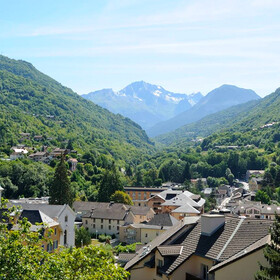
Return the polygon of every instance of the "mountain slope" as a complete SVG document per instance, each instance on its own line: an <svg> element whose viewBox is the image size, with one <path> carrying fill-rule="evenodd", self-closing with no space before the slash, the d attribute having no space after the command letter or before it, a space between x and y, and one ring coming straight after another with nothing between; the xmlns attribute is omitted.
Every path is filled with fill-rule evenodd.
<svg viewBox="0 0 280 280"><path fill-rule="evenodd" d="M202 96L201 93L197 93L189 95L173 93L164 89L160 86L154 85L141 81L130 84L119 92L115 92L111 89L105 89L89 93L81 96L115 113L118 113L130 118L146 129L161 121L166 120L188 109L193 105L197 103Z"/></svg>
<svg viewBox="0 0 280 280"><path fill-rule="evenodd" d="M235 86L229 85L224 85L210 92L204 97L195 105L190 109L169 120L157 124L153 127L147 130L148 135L152 137L172 131L182 126L199 120L208 115L225 109L235 105L241 104L247 102L251 100L256 100L260 98L254 91L246 89L239 88Z"/></svg>
<svg viewBox="0 0 280 280"><path fill-rule="evenodd" d="M186 143L199 137L207 137L213 133L217 133L226 129L231 126L235 122L241 119L261 101L259 100L253 100L242 104L233 106L225 110L212 114L208 115L200 120L183 126L179 128L174 131L164 134L155 137L156 141L166 145L181 145Z"/></svg>
<svg viewBox="0 0 280 280"><path fill-rule="evenodd" d="M229 145L234 145L239 143L241 135L245 139L247 144L255 144L260 141L265 141L265 139L269 139L273 142L277 137L277 126L280 121L280 89L277 89L275 92L261 99L248 102L240 105L234 106L228 109L208 116L196 122L183 126L171 133L169 133L156 137L157 141L167 145L172 145L179 146L183 145L197 137L205 137L210 135L213 133L220 133L214 137L211 138L219 140L214 144ZM238 136L232 137L233 133L242 133Z"/></svg>
<svg viewBox="0 0 280 280"><path fill-rule="evenodd" d="M28 62L13 60L0 55L0 144L2 147L16 144L20 137L19 132L28 132L32 135L39 134L44 136L44 144L49 145L56 145L60 146L64 143L70 140L74 143L74 148L82 152L89 150L95 150L105 154L110 154L113 158L127 160L144 152L148 152L153 149L153 145L139 125L130 120L119 115L112 114L107 110L100 107L84 99L75 93L70 89L63 86L54 80L40 72Z"/></svg>

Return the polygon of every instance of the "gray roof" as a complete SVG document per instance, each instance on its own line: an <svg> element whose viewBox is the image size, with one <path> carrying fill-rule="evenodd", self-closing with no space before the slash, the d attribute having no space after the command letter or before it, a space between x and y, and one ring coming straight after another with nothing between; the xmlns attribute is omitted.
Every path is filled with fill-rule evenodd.
<svg viewBox="0 0 280 280"><path fill-rule="evenodd" d="M149 225L166 226L173 226L178 223L178 220L176 219L168 213L159 213L161 214L157 214L145 225Z"/></svg>
<svg viewBox="0 0 280 280"><path fill-rule="evenodd" d="M161 236L160 242L151 242L151 249L163 245L183 246L182 253L166 266L164 271L167 275L171 274L192 255L196 255L211 259L220 262L227 260L232 257L241 252L249 246L253 245L263 238L268 236L269 228L273 221L266 220L246 219L241 219L236 217L226 216L225 219L225 224L210 236L204 235L201 234L201 220L199 219L197 223L193 224L189 227L185 228L177 228L177 232L181 231L181 235L179 239L170 241L169 237L170 233L175 234L175 227L167 231L165 236ZM130 269L133 265L139 261L136 256L133 260L126 265L126 269Z"/></svg>
<svg viewBox="0 0 280 280"><path fill-rule="evenodd" d="M77 212L92 212L92 214L88 213L83 216L86 217L98 218L117 219L123 219L125 214L127 211L131 211L134 215L147 215L150 210L151 212L151 208L143 206L136 206L126 205L119 203L111 203L95 202L91 202L75 201L73 204L73 209Z"/></svg>
<svg viewBox="0 0 280 280"><path fill-rule="evenodd" d="M172 211L172 213L183 213L194 214L198 214L201 212L199 211L190 205L188 204L184 204L186 205L183 205L179 207Z"/></svg>
<svg viewBox="0 0 280 280"><path fill-rule="evenodd" d="M239 252L233 256L226 260L212 267L209 271L210 272L217 270L231 263L236 260L241 258L255 251L264 247L270 240L270 236L268 235L266 236L255 243L249 246L240 252Z"/></svg>
<svg viewBox="0 0 280 280"><path fill-rule="evenodd" d="M164 232L157 237L145 246L140 249L137 253L135 257L126 264L125 268L127 270L147 256L143 254L145 251L148 247L150 252L154 250L159 246L170 239L176 234L181 231L185 228L190 228L190 225L197 223L198 217L187 217L176 225L168 230Z"/></svg>
<svg viewBox="0 0 280 280"><path fill-rule="evenodd" d="M58 217L65 207L67 207L67 205L54 205L44 204L26 203L9 203L16 206L20 206L23 210L39 210L46 214L47 215L52 218ZM74 216L75 214L70 207L69 207L73 213Z"/></svg>
<svg viewBox="0 0 280 280"><path fill-rule="evenodd" d="M267 215L271 215L275 214L275 211L278 214L280 214L280 206L276 205L259 204L255 203L250 203L246 202L248 203L243 203L234 209L234 212L237 213L243 214L247 212L245 211L252 208L259 210L260 212L260 214Z"/></svg>
<svg viewBox="0 0 280 280"><path fill-rule="evenodd" d="M157 248L161 255L164 256L177 256L181 254L183 247L184 246L173 246L168 245L166 246L158 246Z"/></svg>

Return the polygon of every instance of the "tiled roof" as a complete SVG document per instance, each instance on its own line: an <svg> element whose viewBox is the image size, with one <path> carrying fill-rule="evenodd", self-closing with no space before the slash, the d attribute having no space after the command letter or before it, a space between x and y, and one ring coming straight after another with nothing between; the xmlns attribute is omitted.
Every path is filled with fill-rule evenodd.
<svg viewBox="0 0 280 280"><path fill-rule="evenodd" d="M158 250L162 256L177 256L181 254L183 247L184 246L171 246L173 245L169 246L168 245L166 246L161 246L157 247Z"/></svg>
<svg viewBox="0 0 280 280"><path fill-rule="evenodd" d="M178 220L173 217L168 213L159 213L161 214L157 214L145 225L149 225L166 226L172 226L178 223Z"/></svg>
<svg viewBox="0 0 280 280"><path fill-rule="evenodd" d="M263 247L269 242L270 238L268 235L253 244L249 246L240 252L231 257L224 261L212 267L209 271L210 272L217 270L226 265L249 254Z"/></svg>
<svg viewBox="0 0 280 280"><path fill-rule="evenodd" d="M231 257L264 237L268 235L268 229L272 222L270 221L265 221L249 219L241 219L234 217L227 216L225 219L225 224L223 226L210 236L201 235L201 221L199 221L185 237L181 244L184 246L182 253L173 263L166 272L168 274L175 270L180 264L186 260L193 254L206 257L218 261L223 261Z"/></svg>
<svg viewBox="0 0 280 280"><path fill-rule="evenodd" d="M90 212L84 215L84 217L100 218L115 219L123 219L127 212L127 211L131 211L134 215L147 215L151 208L142 206L134 206L126 205L119 203L111 203L95 202L91 202L75 201L73 204L73 209L77 212ZM92 214L89 213L92 212Z"/></svg>
<svg viewBox="0 0 280 280"><path fill-rule="evenodd" d="M147 255L143 254L146 248L149 246L149 252L153 251L159 246L170 239L179 232L183 230L184 228L188 228L192 225L197 222L198 218L199 217L188 217L183 220L173 227L171 227L168 231L164 232L157 237L145 246L143 247L139 250L134 258L126 264L125 269L128 269L143 259Z"/></svg>
<svg viewBox="0 0 280 280"><path fill-rule="evenodd" d="M181 254L166 266L164 268L167 275L171 274L175 270L191 256L196 255L211 259L218 262L223 262L240 253L249 246L256 246L257 242L268 236L269 228L273 221L266 220L248 219L242 219L230 216L226 216L224 225L219 228L212 235L208 236L201 233L201 219L197 218L198 222L193 224L189 227L181 228L183 227L174 228L165 232L166 235L158 236L161 238L159 242L155 240L150 243L151 247L151 251L161 245L167 245L176 247L181 246L183 247ZM176 230L181 232L180 238L174 241L168 240L170 234L174 235ZM126 266L127 270L137 262L137 256Z"/></svg>

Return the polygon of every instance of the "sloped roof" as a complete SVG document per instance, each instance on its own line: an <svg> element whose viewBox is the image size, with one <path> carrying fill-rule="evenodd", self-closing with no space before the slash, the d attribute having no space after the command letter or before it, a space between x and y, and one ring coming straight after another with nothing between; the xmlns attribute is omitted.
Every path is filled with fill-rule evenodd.
<svg viewBox="0 0 280 280"><path fill-rule="evenodd" d="M147 215L151 208L144 206L136 206L126 205L119 203L111 203L95 202L91 202L75 201L73 204L73 209L77 212L92 212L92 210L94 214L90 215L90 213L85 214L84 217L100 218L115 219L123 219L124 215L126 211L130 211L135 215Z"/></svg>
<svg viewBox="0 0 280 280"><path fill-rule="evenodd" d="M29 222L33 225L36 225L36 223L43 223L50 227L57 225L60 225L50 217L41 211L39 210L22 210L21 214L20 215L20 219L27 218Z"/></svg>
<svg viewBox="0 0 280 280"><path fill-rule="evenodd" d="M166 245L181 246L183 247L181 254L164 267L164 271L167 275L172 274L174 270L175 270L189 258L193 255L202 256L214 260L218 262L222 262L227 260L241 252L248 247L252 246L262 239L268 236L269 228L273 221L266 220L246 219L242 219L230 216L225 216L225 224L210 236L201 234L201 219L197 217L197 223L192 224L190 227L180 228L181 227L171 229L166 232L166 235L161 235L160 242L151 242L151 251L154 246ZM174 241L168 239L170 234L175 234L177 229L178 233L181 229L181 237ZM136 263L138 262L137 256L124 268L128 269Z"/></svg>
<svg viewBox="0 0 280 280"><path fill-rule="evenodd" d="M166 226L173 226L179 222L179 221L172 216L168 213L159 213L161 214L157 214L145 225L149 225Z"/></svg>
<svg viewBox="0 0 280 280"><path fill-rule="evenodd" d="M181 221L173 227L166 231L161 234L145 246L143 247L138 251L137 252L135 257L126 264L125 268L127 270L147 256L143 254L145 250L145 248L149 247L150 252L154 250L165 242L170 239L176 234L181 231L185 228L190 228L191 226L192 225L196 223L198 219L198 217L188 217Z"/></svg>
<svg viewBox="0 0 280 280"><path fill-rule="evenodd" d="M210 272L217 270L245 256L255 251L264 247L270 240L270 236L268 235L267 235L255 243L249 246L240 252L231 257L224 261L212 267L209 271Z"/></svg>
<svg viewBox="0 0 280 280"><path fill-rule="evenodd" d="M172 211L172 213L185 213L194 214L198 214L201 212L199 211L190 205L188 204L184 204L186 205L183 205L179 207Z"/></svg>
<svg viewBox="0 0 280 280"><path fill-rule="evenodd" d="M162 256L177 256L181 254L183 247L184 246L171 246L173 245L169 246L168 245L166 246L161 246L157 247L158 250Z"/></svg>
<svg viewBox="0 0 280 280"><path fill-rule="evenodd" d="M44 204L26 203L12 203L12 205L19 206L23 209L26 210L39 210L41 211L50 217L53 218L59 217L60 214L67 205L54 205ZM70 212L72 212L73 216L75 216L75 213L69 206Z"/></svg>

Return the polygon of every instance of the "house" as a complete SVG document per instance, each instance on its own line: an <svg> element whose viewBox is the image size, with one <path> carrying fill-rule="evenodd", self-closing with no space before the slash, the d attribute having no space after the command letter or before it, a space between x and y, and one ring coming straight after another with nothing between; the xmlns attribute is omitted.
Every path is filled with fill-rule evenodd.
<svg viewBox="0 0 280 280"><path fill-rule="evenodd" d="M148 223L131 224L120 226L120 230L119 235L120 242L128 243L129 244L137 242L141 243L146 244L154 239L162 233L169 229L180 222L168 213L163 214L156 214Z"/></svg>
<svg viewBox="0 0 280 280"><path fill-rule="evenodd" d="M66 247L71 247L75 246L75 221L76 215L72 209L67 205L54 205L34 203L22 203L18 201L10 201L10 206L14 205L19 206L24 210L34 210L42 212L51 218L59 224L61 229L62 233L60 237L59 244L60 244Z"/></svg>
<svg viewBox="0 0 280 280"><path fill-rule="evenodd" d="M134 205L141 206L147 206L147 200L157 194L163 191L169 189L166 187L157 187L159 188L152 187L148 187L140 186L138 187L124 187L124 191L130 196L134 204Z"/></svg>
<svg viewBox="0 0 280 280"><path fill-rule="evenodd" d="M246 175L246 181L249 182L249 180L253 177L261 177L263 176L265 171L263 170L247 170Z"/></svg>
<svg viewBox="0 0 280 280"><path fill-rule="evenodd" d="M30 133L20 133L21 139L20 140L22 141L31 139L30 138Z"/></svg>
<svg viewBox="0 0 280 280"><path fill-rule="evenodd" d="M210 197L212 193L213 189L212 191L212 188L206 188L201 192L204 193L205 197Z"/></svg>
<svg viewBox="0 0 280 280"><path fill-rule="evenodd" d="M118 235L120 226L126 224L138 223L150 220L155 214L153 210L148 207L143 207L126 205L112 202L108 203L96 202L89 202L75 201L73 204L73 208L77 214L77 218L82 220L83 226L87 229L92 233L101 234Z"/></svg>
<svg viewBox="0 0 280 280"><path fill-rule="evenodd" d="M45 228L44 232L45 236L48 240L47 241L43 240L42 243L42 248L48 252L52 252L57 249L60 244L61 237L63 234L59 223L41 211L39 210L21 210L18 217L14 216L15 213L8 214L15 217L14 224L10 224L9 219L5 213L8 209L0 209L0 214L2 223L4 221L10 225L11 230L19 230L19 225L16 221L26 218L31 224L30 231L38 231L42 228ZM52 230L51 234L45 229L50 229Z"/></svg>
<svg viewBox="0 0 280 280"><path fill-rule="evenodd" d="M37 162L45 162L47 160L48 154L47 152L35 152L37 153L33 153L29 155L29 158Z"/></svg>
<svg viewBox="0 0 280 280"><path fill-rule="evenodd" d="M69 163L70 167L70 169L72 172L75 171L77 166L78 160L74 158L69 158L67 162Z"/></svg>
<svg viewBox="0 0 280 280"><path fill-rule="evenodd" d="M21 148L13 148L15 147L12 148L13 152L10 156L10 159L13 160L20 159L18 158L23 158L28 154L28 150Z"/></svg>
<svg viewBox="0 0 280 280"><path fill-rule="evenodd" d="M275 219L275 213L279 215L280 215L280 206L272 204L273 205L263 204L258 201L242 201L236 206L231 208L231 213L252 218L261 219Z"/></svg>
<svg viewBox="0 0 280 280"><path fill-rule="evenodd" d="M200 215L204 210L205 199L201 198L200 195L196 195L188 191L182 191L172 190L168 189L156 195L148 200L147 205L152 208L153 208L156 213L169 213L178 220L184 218L182 217Z"/></svg>
<svg viewBox="0 0 280 280"><path fill-rule="evenodd" d="M137 252L134 258L125 265L125 269L129 271L131 280L154 279L172 280L183 279L198 279L233 280L237 279L242 280L253 280L256 272L259 268L259 262L265 265L266 263L262 250L269 240L269 228L273 222L266 220L260 220L230 216L204 214L199 217L188 217L181 221L176 225L159 236Z"/></svg>
<svg viewBox="0 0 280 280"><path fill-rule="evenodd" d="M35 135L33 139L35 140L33 141L42 141L43 140L43 136L41 135Z"/></svg>
<svg viewBox="0 0 280 280"><path fill-rule="evenodd" d="M71 152L70 151L69 149L64 149L56 148L49 154L51 155L49 155L51 159L56 158L62 157L60 156L62 155L66 155Z"/></svg>

